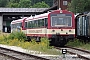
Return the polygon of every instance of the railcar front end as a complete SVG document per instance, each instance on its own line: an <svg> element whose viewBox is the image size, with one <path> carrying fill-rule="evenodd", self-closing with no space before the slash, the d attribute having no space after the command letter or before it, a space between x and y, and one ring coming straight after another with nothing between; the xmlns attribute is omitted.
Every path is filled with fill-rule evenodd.
<svg viewBox="0 0 90 60"><path fill-rule="evenodd" d="M67 42L69 39L73 39L75 36L75 25L74 14L71 12L64 10L58 10L51 12L48 17L48 24L47 35L50 39L50 41L52 44L53 45L64 46Z"/></svg>

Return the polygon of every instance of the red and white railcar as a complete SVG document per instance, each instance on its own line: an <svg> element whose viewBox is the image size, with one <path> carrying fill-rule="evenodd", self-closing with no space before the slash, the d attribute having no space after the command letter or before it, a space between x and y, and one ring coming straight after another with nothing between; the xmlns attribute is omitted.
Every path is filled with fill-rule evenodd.
<svg viewBox="0 0 90 60"><path fill-rule="evenodd" d="M65 45L68 39L76 37L75 36L75 23L74 14L72 12L65 10L54 10L54 11L46 13L45 13L31 17L30 17L25 20L25 23L27 23L27 27L26 32L27 36L31 38L32 37L36 37L37 41L39 41L41 37L46 37L50 39L50 41L52 44L61 46Z"/></svg>
<svg viewBox="0 0 90 60"><path fill-rule="evenodd" d="M26 30L26 26L25 19L28 17L24 17L24 18L16 20L13 20L11 23L11 33L16 31L20 32L18 31L23 31L25 34Z"/></svg>

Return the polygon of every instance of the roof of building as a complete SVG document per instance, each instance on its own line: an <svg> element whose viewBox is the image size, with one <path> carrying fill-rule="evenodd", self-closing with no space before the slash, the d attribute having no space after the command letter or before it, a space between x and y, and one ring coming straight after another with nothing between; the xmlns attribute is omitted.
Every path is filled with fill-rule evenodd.
<svg viewBox="0 0 90 60"><path fill-rule="evenodd" d="M0 8L0 12L42 12L47 9L49 8Z"/></svg>

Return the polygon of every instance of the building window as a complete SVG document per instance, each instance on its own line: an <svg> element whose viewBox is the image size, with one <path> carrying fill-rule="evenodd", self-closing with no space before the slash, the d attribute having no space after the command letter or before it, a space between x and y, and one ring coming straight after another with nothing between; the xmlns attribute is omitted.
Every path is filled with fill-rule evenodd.
<svg viewBox="0 0 90 60"><path fill-rule="evenodd" d="M67 5L67 1L63 1L63 5Z"/></svg>

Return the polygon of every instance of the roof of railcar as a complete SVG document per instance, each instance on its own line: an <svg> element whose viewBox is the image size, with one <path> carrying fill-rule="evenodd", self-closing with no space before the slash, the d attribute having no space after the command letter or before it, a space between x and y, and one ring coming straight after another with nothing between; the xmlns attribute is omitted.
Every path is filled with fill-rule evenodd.
<svg viewBox="0 0 90 60"><path fill-rule="evenodd" d="M33 16L27 18L26 21L31 20L39 19L43 18L47 18L49 13L51 13L49 12L47 13L45 13Z"/></svg>
<svg viewBox="0 0 90 60"><path fill-rule="evenodd" d="M26 18L28 17L23 17L25 18L14 20L10 23L12 24L19 23L21 22Z"/></svg>
<svg viewBox="0 0 90 60"><path fill-rule="evenodd" d="M51 10L53 11L49 12L37 15L29 17L25 20L26 22L31 20L35 20L39 19L46 18L48 17L49 13L56 12L60 12L61 13L65 12L72 13L72 12L65 10Z"/></svg>

